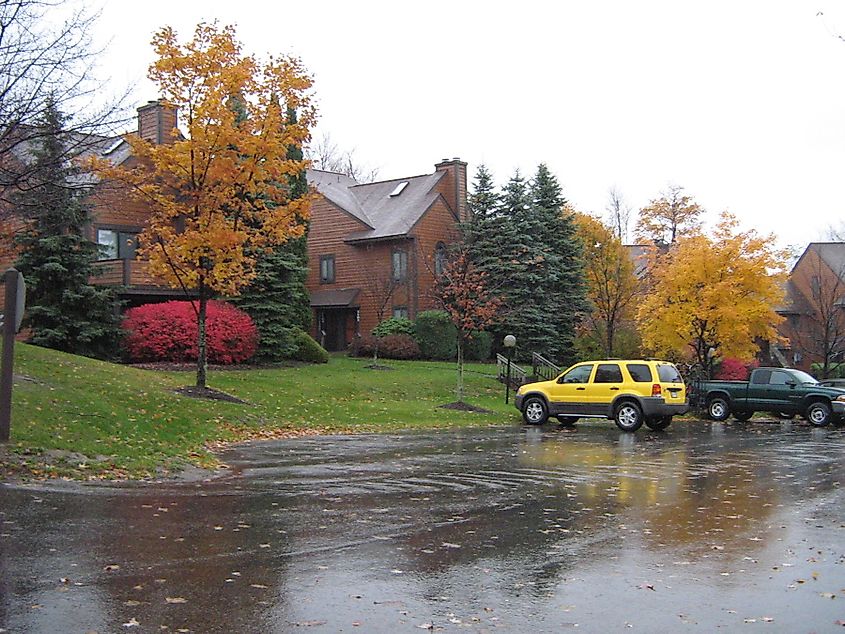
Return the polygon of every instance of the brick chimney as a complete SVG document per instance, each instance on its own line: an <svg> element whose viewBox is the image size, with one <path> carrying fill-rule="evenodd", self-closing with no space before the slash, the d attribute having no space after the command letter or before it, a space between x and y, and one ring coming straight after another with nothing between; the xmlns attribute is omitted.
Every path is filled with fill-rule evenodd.
<svg viewBox="0 0 845 634"><path fill-rule="evenodd" d="M466 222L468 218L467 205L466 201L467 197L467 164L456 157L451 159L444 159L439 163L435 165L436 171L445 171L447 175L444 180L448 194L446 198L461 222Z"/></svg>
<svg viewBox="0 0 845 634"><path fill-rule="evenodd" d="M172 132L177 126L177 109L168 105L160 100L151 101L137 109L138 115L138 135L154 144L171 143L174 139Z"/></svg>

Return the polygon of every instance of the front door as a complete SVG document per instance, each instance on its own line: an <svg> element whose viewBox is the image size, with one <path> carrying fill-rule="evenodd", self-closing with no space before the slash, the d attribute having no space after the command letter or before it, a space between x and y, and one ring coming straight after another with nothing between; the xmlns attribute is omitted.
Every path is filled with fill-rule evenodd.
<svg viewBox="0 0 845 634"><path fill-rule="evenodd" d="M318 335L321 345L328 351L341 351L346 349L348 342L346 338L348 309L337 308L335 309L321 309L318 315Z"/></svg>

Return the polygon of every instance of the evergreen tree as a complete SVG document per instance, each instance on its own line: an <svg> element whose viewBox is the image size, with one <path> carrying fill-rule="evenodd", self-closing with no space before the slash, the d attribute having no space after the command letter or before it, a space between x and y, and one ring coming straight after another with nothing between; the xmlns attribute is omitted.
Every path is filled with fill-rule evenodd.
<svg viewBox="0 0 845 634"><path fill-rule="evenodd" d="M255 359L270 362L277 362L290 357L297 349L296 330L309 331L311 323L311 311L308 294L305 285L307 274L307 264L306 235L276 247L258 258L255 269L256 276L248 287L231 301L251 316L261 334ZM289 177L290 200L305 196L308 190L305 172ZM302 148L296 145L290 145L286 155L290 160L302 161ZM288 124L296 124L296 111L288 108Z"/></svg>
<svg viewBox="0 0 845 634"><path fill-rule="evenodd" d="M531 185L533 218L537 225L546 229L543 235L547 251L545 288L548 289L546 309L548 313L547 321L553 326L555 335L545 348L548 355L564 364L575 362L574 344L577 327L582 317L589 309L582 246L577 234L574 215L568 208L560 184L545 164L540 164Z"/></svg>
<svg viewBox="0 0 845 634"><path fill-rule="evenodd" d="M472 221L480 220L488 218L494 215L499 205L499 195L496 191L494 180L492 174L484 164L480 164L477 170L473 186L473 190L468 197L467 204L470 213L470 217Z"/></svg>
<svg viewBox="0 0 845 634"><path fill-rule="evenodd" d="M492 179L487 171L480 169L470 198L472 218L464 229L464 238L474 265L485 272L490 290L503 297L505 304L491 330L498 346L506 334L514 334L518 341L517 359L530 360L533 351L564 364L574 361L576 354L573 347L577 322L587 307L580 242L576 236L572 214L564 211L565 200L558 182L545 165L541 165L530 185L517 170L496 198L491 197ZM492 210L490 200L497 200L498 204Z"/></svg>
<svg viewBox="0 0 845 634"><path fill-rule="evenodd" d="M31 331L30 343L82 355L104 358L117 356L120 335L114 289L90 284L89 279L94 272L99 246L83 237L83 228L89 220L89 210L84 201L85 191L72 185L77 181L78 170L61 158L66 155L63 130L65 119L51 99L38 125L41 129L40 144L33 146L32 180L27 190L17 196L14 202L27 226L15 240L20 250L16 265L27 283L27 308L24 323Z"/></svg>

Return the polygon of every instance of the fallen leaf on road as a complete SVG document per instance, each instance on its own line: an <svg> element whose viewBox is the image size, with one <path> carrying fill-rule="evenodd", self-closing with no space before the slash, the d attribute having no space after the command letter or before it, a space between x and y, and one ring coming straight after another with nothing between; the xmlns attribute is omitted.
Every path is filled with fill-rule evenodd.
<svg viewBox="0 0 845 634"><path fill-rule="evenodd" d="M123 627L127 628L136 627L140 625L140 623L133 617L127 622L122 624Z"/></svg>
<svg viewBox="0 0 845 634"><path fill-rule="evenodd" d="M166 603L171 604L181 604L188 603L186 599L182 597L166 597Z"/></svg>

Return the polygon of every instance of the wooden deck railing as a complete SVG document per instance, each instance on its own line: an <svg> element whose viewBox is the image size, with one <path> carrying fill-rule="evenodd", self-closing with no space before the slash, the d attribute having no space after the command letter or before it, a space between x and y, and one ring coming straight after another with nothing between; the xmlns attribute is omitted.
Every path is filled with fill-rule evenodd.
<svg viewBox="0 0 845 634"><path fill-rule="evenodd" d="M96 262L97 271L90 280L92 284L97 285L130 286L150 288L167 286L163 281L151 275L148 270L148 262L144 260L115 259Z"/></svg>

